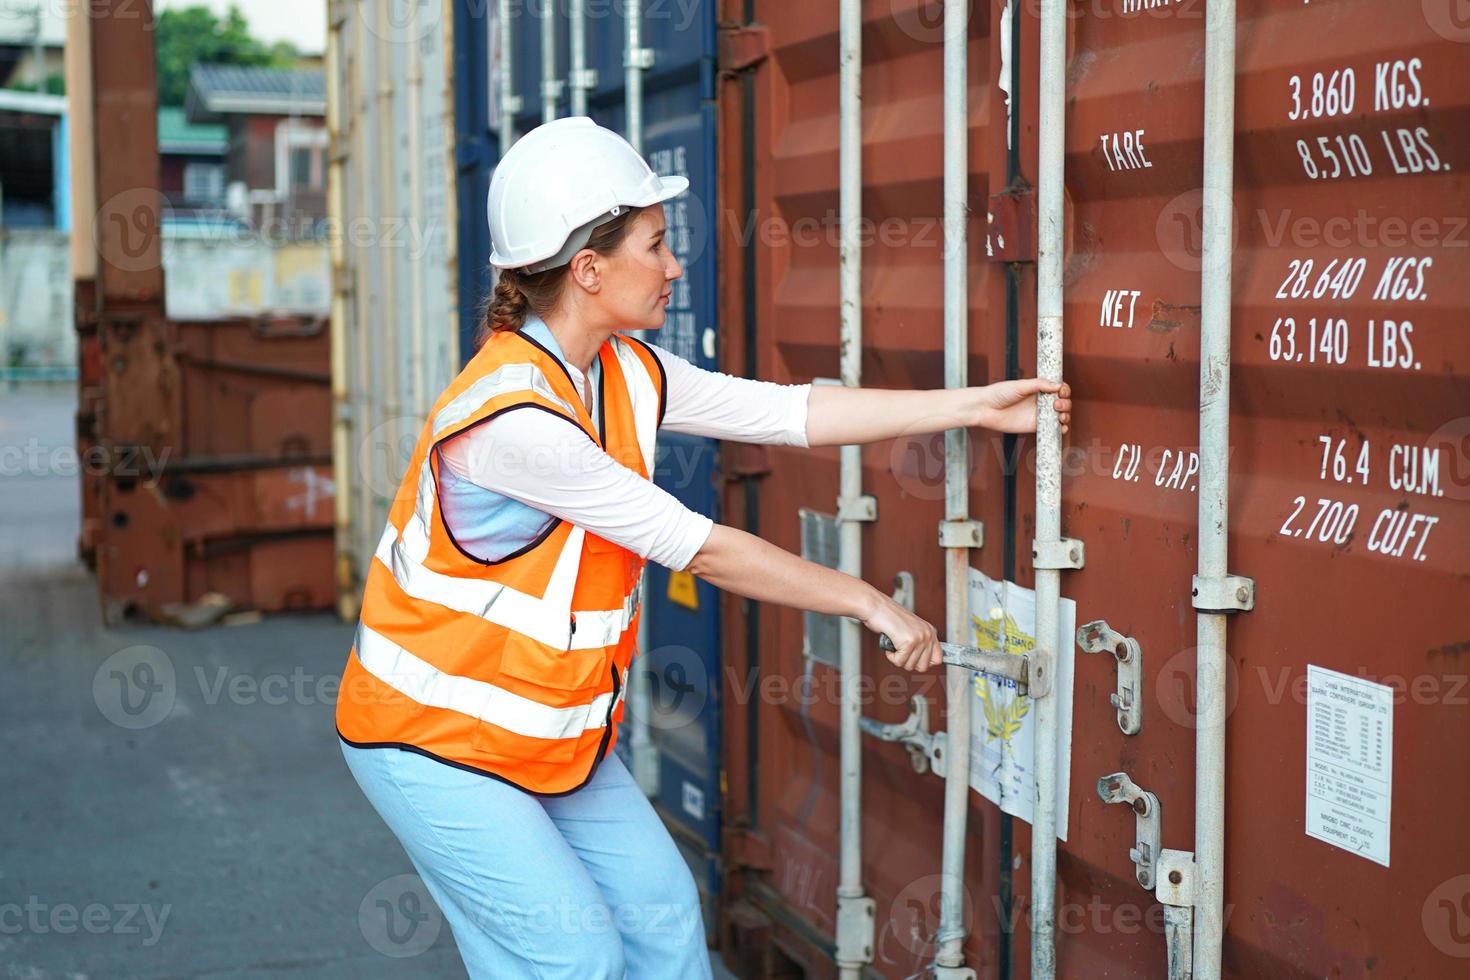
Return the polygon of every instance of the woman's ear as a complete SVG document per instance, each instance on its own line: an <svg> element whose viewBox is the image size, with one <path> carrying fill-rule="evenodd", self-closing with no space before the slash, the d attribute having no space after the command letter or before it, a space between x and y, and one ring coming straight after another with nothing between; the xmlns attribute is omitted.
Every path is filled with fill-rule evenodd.
<svg viewBox="0 0 1470 980"><path fill-rule="evenodd" d="M576 253L569 264L569 275L575 283L589 293L599 293L601 286L601 272L597 261L599 257L597 253L591 249L584 248Z"/></svg>

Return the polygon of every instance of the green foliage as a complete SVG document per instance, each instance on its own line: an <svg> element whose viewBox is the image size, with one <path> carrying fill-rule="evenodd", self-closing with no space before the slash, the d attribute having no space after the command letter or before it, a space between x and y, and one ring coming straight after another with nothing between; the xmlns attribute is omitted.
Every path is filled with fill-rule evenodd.
<svg viewBox="0 0 1470 980"><path fill-rule="evenodd" d="M65 76L61 73L49 73L44 81L42 91L47 94L56 95L65 95ZM28 80L24 81L18 81L5 87L10 90L21 91L36 91L36 86L34 82Z"/></svg>
<svg viewBox="0 0 1470 980"><path fill-rule="evenodd" d="M158 14L155 25L155 46L158 77L159 105L184 105L191 66L198 63L229 64L244 66L291 67L299 54L288 41L268 45L250 35L248 24L238 7L232 5L223 19L203 5L163 10Z"/></svg>

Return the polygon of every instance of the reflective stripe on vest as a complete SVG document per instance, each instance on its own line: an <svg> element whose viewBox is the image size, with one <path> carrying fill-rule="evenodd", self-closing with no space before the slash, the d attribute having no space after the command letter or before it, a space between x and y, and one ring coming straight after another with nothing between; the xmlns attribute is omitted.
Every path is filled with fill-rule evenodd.
<svg viewBox="0 0 1470 980"><path fill-rule="evenodd" d="M369 568L356 642L349 657L337 706L337 730L350 743L404 746L491 775L537 793L565 793L582 785L613 744L636 637L642 558L584 529L556 521L540 539L507 559L489 563L462 552L437 507L437 444L506 410L540 410L558 414L596 440L597 428L560 362L537 343L513 334L493 335L442 395L423 428ZM662 371L650 348L616 335L599 349L603 449L645 478L651 471L665 391Z"/></svg>
<svg viewBox="0 0 1470 980"><path fill-rule="evenodd" d="M588 704L562 708L553 708L482 681L446 674L371 629L359 624L355 646L356 654L363 667L377 678L420 704L453 710L469 716L491 722L521 735L546 739L560 739L579 735L584 729L601 729L614 699L611 693L600 694ZM620 688L617 700L622 699L625 686Z"/></svg>

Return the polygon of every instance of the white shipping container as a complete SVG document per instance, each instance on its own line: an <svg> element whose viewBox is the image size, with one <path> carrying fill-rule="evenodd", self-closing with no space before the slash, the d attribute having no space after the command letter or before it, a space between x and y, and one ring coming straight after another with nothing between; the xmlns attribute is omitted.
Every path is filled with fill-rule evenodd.
<svg viewBox="0 0 1470 980"><path fill-rule="evenodd" d="M396 5L331 0L328 38L329 221L333 271L334 391L337 410L334 437L338 492L338 581L344 617L352 617L366 571L418 433L433 402L459 369L453 139L454 107L451 79L452 7L435 1Z"/></svg>

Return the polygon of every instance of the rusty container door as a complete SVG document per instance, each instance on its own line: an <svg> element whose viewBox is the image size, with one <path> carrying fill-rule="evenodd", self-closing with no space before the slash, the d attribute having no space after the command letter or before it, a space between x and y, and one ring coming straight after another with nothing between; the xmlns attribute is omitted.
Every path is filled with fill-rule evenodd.
<svg viewBox="0 0 1470 980"><path fill-rule="evenodd" d="M834 4L756 3L747 24L742 4L729 5L723 51L721 232L724 369L789 384L839 376L838 7ZM833 976L839 825L837 621L782 607L730 601L725 614L727 817L726 960L747 975ZM898 0L863 4L863 384L872 388L943 387L942 15L938 5ZM932 960L940 890L940 844L944 783L931 772L917 773L906 748L863 736L863 871L865 891L878 902L872 967L886 977L912 977ZM936 542L944 514L943 434L867 446L863 452L863 489L877 498L877 521L863 529L863 578L888 592L901 571L913 575L916 612L933 623L944 623L944 554ZM737 447L727 446L728 518L791 551L835 564L838 448ZM986 200L1005 186L1005 116L993 84L999 68L987 6L976 4L969 26L970 73L970 377L977 385L1004 375L1003 347L983 342L1004 323L1005 268L986 259ZM994 961L998 813L977 795L972 798L966 882L976 934L969 946L972 963ZM914 676L892 667L865 636L863 665L872 682L861 713L880 722L904 722L915 698L927 699L932 730L945 729L943 676L938 670ZM993 577L1001 576L1001 478L994 451L976 433L971 511L994 543L975 555Z"/></svg>
<svg viewBox="0 0 1470 980"><path fill-rule="evenodd" d="M106 482L105 527L98 550L98 578L109 615L133 612L168 618L174 604L193 602L207 592L222 592L238 607L266 610L330 607L335 593L331 575L332 481L327 328L322 317L245 318L220 321L175 321L151 318L137 320L108 319L101 333L106 395L99 420L111 478Z"/></svg>
<svg viewBox="0 0 1470 980"><path fill-rule="evenodd" d="M1226 973L1243 977L1449 976L1463 971L1469 950L1470 848L1461 829L1470 798L1470 706L1467 696L1470 564L1470 333L1466 332L1470 143L1470 33L1449 18L1451 5L1243 2L1238 15L1230 449L1230 571L1255 579L1255 610L1233 616L1230 629L1225 812ZM1102 618L1141 644L1145 663L1143 731L1122 736L1106 697L1114 688L1111 658L1087 657L1078 666L1070 814L1075 833L1059 855L1059 904L1105 911L1059 939L1058 962L1067 975L1158 976L1164 957L1155 917L1134 933L1120 928L1120 910L1153 903L1132 877L1133 817L1099 800L1093 782L1121 770L1163 803L1163 847L1193 851L1195 627L1189 584L1195 570L1204 4L1118 16L1119 7L1082 8L1070 22L1066 373L1084 397L1064 490L1063 532L1086 540L1088 567L1063 577L1081 622Z"/></svg>
<svg viewBox="0 0 1470 980"><path fill-rule="evenodd" d="M1256 580L1256 608L1231 620L1226 785L1225 974L1232 977L1454 976L1470 956L1470 852L1459 819L1470 805L1470 643L1470 351L1466 334L1470 32L1441 4L1259 2L1240 3L1236 114L1230 569ZM1079 623L1103 619L1143 649L1143 728L1124 736L1108 699L1117 687L1113 658L1077 652L1067 824L1058 859L1058 977L1164 977L1162 908L1134 879L1132 814L1098 798L1097 779L1122 770L1162 801L1164 848L1194 850L1194 612L1189 591L1196 564L1204 4L1069 4L1065 374L1080 398L1064 461L1062 533L1086 542L1086 568L1062 574ZM837 375L837 9L831 5L758 3L729 10L722 109L728 171L722 186L727 284L722 330L731 368L790 383ZM836 670L802 652L812 633L796 611L731 603L726 620L726 668L744 673L749 655L767 681L741 708L738 678L729 681L728 769L731 961L830 976L838 850ZM864 385L938 388L942 383L941 4L898 0L864 4ZM970 383L1034 373L1037 4L1018 4L1020 86L1004 84L1002 4L973 4L970 26ZM903 747L866 741L864 761L864 888L878 903L873 969L906 978L932 962L938 915L942 781L914 771ZM864 531L864 578L886 590L900 570L913 573L918 613L942 624L943 441L938 435L865 448L864 489L878 498L878 521ZM996 808L973 796L967 854L967 962L983 977L1028 977L1030 828L1021 820L1003 852ZM726 510L793 552L837 497L837 451L774 449L760 457L736 454ZM1031 586L1035 443L1022 440L1009 501L1006 441L972 430L972 512L987 528L975 568ZM928 698L932 730L948 727L941 678L897 673L865 638L872 693L863 714L902 722L914 695ZM1007 98L1019 112L1014 166L1007 138ZM1003 904L1003 868L1014 877L1015 908Z"/></svg>
<svg viewBox="0 0 1470 980"><path fill-rule="evenodd" d="M78 165L77 228L89 239L76 247L90 252L77 266L76 323L81 336L78 449L84 473L82 554L94 560L104 612L112 620L132 613L172 620L210 591L225 594L229 607L267 611L327 607L333 603L331 528L334 492L331 470L329 340L325 318L312 315L200 321L169 319L165 307L152 18L105 2L91 7L71 35L81 50L70 76L83 86L76 100L92 131L77 144L92 156Z"/></svg>

